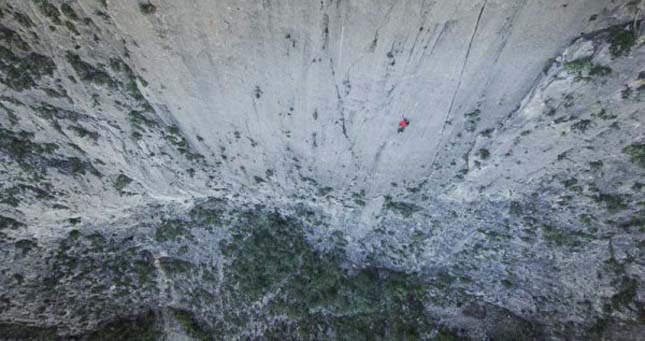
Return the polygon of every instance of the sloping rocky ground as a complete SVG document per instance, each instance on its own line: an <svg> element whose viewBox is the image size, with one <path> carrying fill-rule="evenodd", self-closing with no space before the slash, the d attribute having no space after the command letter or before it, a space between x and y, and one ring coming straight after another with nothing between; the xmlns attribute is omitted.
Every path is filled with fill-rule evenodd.
<svg viewBox="0 0 645 341"><path fill-rule="evenodd" d="M363 62L342 64L343 39L358 40L360 32L337 32L328 13L365 11L391 16L366 44L369 55L395 45L401 18L410 15L409 8L382 0L373 4L322 1L322 50L334 50L330 64L334 85L293 77L340 115L325 119L324 109L299 116L300 105L281 102L281 92L294 90L285 82L259 86L244 68L243 59L255 53L223 38L222 49L239 53L239 60L213 61L214 71L185 74L182 65L164 65L169 74L161 75L157 57L180 58L189 66L202 58L170 44L183 36L187 16L215 10L225 13L212 22L213 27L255 27L259 18L248 13L247 4L228 2L216 5L165 2L17 0L0 3L0 339L494 339L578 339L637 340L645 334L644 282L645 196L645 45L641 3L590 1L533 8L505 1L485 1L463 7L447 22L427 22L416 38L443 48L428 62L448 67L450 56L466 54L460 68L446 70L445 109L425 121L412 101L426 101L420 93L403 102L394 84L384 108L362 106L369 115L360 116L361 97L381 91L362 89L369 83L390 82L403 56L425 58L403 43L382 54L373 80L360 78ZM552 33L575 37L549 61L531 59L549 52L530 31L538 18L523 18L536 9L584 22L582 34L552 23ZM252 78L243 84L249 103L220 112L230 96L242 102L235 85L204 97L214 100L204 112L197 110L203 98L186 90L213 89L210 79L229 74ZM267 23L286 46L286 58L312 59L295 49L319 42L277 30L290 23ZM421 84L443 73L420 62L402 74ZM397 115L389 112L406 107L413 123L404 134L395 134ZM262 6L268 16L312 6L266 2ZM453 10L448 3L423 4L421 14ZM495 18L508 9L515 13L498 33ZM272 107L286 104L279 116L251 116ZM445 37L463 37L463 23L471 44L448 42ZM510 58L503 46L526 46ZM149 41L134 39L147 29L153 33ZM174 107L178 103L194 110L194 116ZM245 37L246 31L232 31L218 34ZM394 122L386 138L379 127ZM484 46L502 46L491 55ZM282 131L262 130L278 123ZM346 82L335 79L347 69ZM494 92L501 84L513 90Z"/></svg>

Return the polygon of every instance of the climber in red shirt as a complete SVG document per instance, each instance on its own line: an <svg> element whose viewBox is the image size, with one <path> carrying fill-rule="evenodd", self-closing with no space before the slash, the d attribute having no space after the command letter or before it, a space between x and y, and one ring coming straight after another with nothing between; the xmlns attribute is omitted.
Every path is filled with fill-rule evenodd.
<svg viewBox="0 0 645 341"><path fill-rule="evenodd" d="M400 121L399 126L399 127L397 131L398 133L402 133L405 129L406 128L410 125L410 121L406 118L404 118Z"/></svg>

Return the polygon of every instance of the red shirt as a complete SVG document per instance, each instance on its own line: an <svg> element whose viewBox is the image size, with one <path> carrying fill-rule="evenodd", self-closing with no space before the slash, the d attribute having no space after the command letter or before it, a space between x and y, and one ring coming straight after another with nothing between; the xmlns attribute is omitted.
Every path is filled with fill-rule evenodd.
<svg viewBox="0 0 645 341"><path fill-rule="evenodd" d="M400 127L402 128L406 128L408 126L408 122L406 120L402 120L399 124Z"/></svg>

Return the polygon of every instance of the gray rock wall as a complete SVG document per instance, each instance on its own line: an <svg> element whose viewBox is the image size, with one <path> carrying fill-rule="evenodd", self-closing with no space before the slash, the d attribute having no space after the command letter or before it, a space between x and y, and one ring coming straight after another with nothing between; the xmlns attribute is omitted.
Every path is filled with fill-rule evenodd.
<svg viewBox="0 0 645 341"><path fill-rule="evenodd" d="M0 338L15 339L165 337L169 339L348 338L634 339L643 334L643 209L645 50L641 17L645 8L637 1L291 1L93 1L0 1ZM396 131L402 116L412 121L403 134Z"/></svg>

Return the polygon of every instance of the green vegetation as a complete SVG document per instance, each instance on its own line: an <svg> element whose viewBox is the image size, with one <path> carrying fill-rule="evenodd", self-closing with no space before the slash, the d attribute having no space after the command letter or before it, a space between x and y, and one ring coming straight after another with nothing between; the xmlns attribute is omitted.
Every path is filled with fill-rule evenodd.
<svg viewBox="0 0 645 341"><path fill-rule="evenodd" d="M515 216L519 216L523 213L523 209L521 203L517 201L511 201L509 211L510 215Z"/></svg>
<svg viewBox="0 0 645 341"><path fill-rule="evenodd" d="M483 149L479 149L478 154L480 158L480 159L485 160L489 158L490 157L490 153L489 150L482 148Z"/></svg>
<svg viewBox="0 0 645 341"><path fill-rule="evenodd" d="M35 326L26 324L10 323L0 323L0 335L7 340L54 340L59 339L57 335L57 329L54 327L49 327Z"/></svg>
<svg viewBox="0 0 645 341"><path fill-rule="evenodd" d="M589 128L592 124L592 120L582 119L571 125L571 129L576 132L585 133Z"/></svg>
<svg viewBox="0 0 645 341"><path fill-rule="evenodd" d="M172 309L171 311L175 319L181 326L184 332L189 336L194 339L199 340L211 340L216 339L211 333L207 332L195 318L193 314L190 312L176 309Z"/></svg>
<svg viewBox="0 0 645 341"><path fill-rule="evenodd" d="M610 44L610 52L613 57L618 57L628 55L631 51L632 47L636 44L637 39L637 35L633 31L629 29L619 28L613 28L609 34L608 41Z"/></svg>
<svg viewBox="0 0 645 341"><path fill-rule="evenodd" d="M141 299L157 297L158 289L156 284L157 270L154 264L154 257L149 251L141 249L137 242L130 236L116 241L114 235L107 237L97 233L93 233L84 237L78 230L72 230L67 237L60 240L59 245L47 258L50 270L44 283L47 287L57 290L66 290L71 286L76 292L83 293L76 297L69 298L71 304L82 305L86 302L90 293L103 293L98 297L93 294L93 302L99 305L96 309L102 312L100 297L110 296L123 297L135 294Z"/></svg>
<svg viewBox="0 0 645 341"><path fill-rule="evenodd" d="M478 122L480 121L480 117L481 111L477 109L473 111L465 114L465 116L467 120L467 128L466 126L467 131L471 131L471 132L475 130Z"/></svg>
<svg viewBox="0 0 645 341"><path fill-rule="evenodd" d="M571 178L561 181L561 182L563 186L567 189L578 193L582 192L582 187L578 184L578 180L575 178Z"/></svg>
<svg viewBox="0 0 645 341"><path fill-rule="evenodd" d="M162 270L167 273L171 274L176 273L187 273L193 270L194 266L192 263L177 258L167 257L160 257L159 260L159 264Z"/></svg>
<svg viewBox="0 0 645 341"><path fill-rule="evenodd" d="M630 156L632 162L641 167L645 168L645 143L636 143L627 146L621 151Z"/></svg>
<svg viewBox="0 0 645 341"><path fill-rule="evenodd" d="M180 132L178 127L174 126L168 127L168 134L164 135L165 139L175 146L181 154L185 155L188 160L192 161L204 158L202 154L194 153L191 150L187 140Z"/></svg>
<svg viewBox="0 0 645 341"><path fill-rule="evenodd" d="M51 143L36 143L32 141L34 134L26 131L14 132L0 127L0 151L6 154L25 167L33 167L27 162L31 159L41 158L45 155L51 154L58 149L58 145Z"/></svg>
<svg viewBox="0 0 645 341"><path fill-rule="evenodd" d="M600 170L602 169L604 164L602 160L599 160L595 161L590 161L589 164L592 170L596 170L594 171Z"/></svg>
<svg viewBox="0 0 645 341"><path fill-rule="evenodd" d="M602 65L594 65L589 71L589 75L592 76L599 76L604 77L610 75L613 71L610 67Z"/></svg>
<svg viewBox="0 0 645 341"><path fill-rule="evenodd" d="M82 60L79 55L73 53L69 51L66 54L66 59L76 72L82 81L89 82L99 86L103 86L106 85L111 88L115 88L117 84L110 76L102 67L95 67L88 63Z"/></svg>
<svg viewBox="0 0 645 341"><path fill-rule="evenodd" d="M29 17L19 12L14 12L13 14L14 18L22 27L26 28L30 28L36 25L34 25L34 24Z"/></svg>
<svg viewBox="0 0 645 341"><path fill-rule="evenodd" d="M114 58L110 60L110 66L113 71L121 73L125 76L126 80L126 84L122 85L127 93L134 99L138 101L143 104L148 110L150 106L145 98L139 89L137 82L138 78L144 85L148 84L142 78L138 77L130 67L122 59Z"/></svg>
<svg viewBox="0 0 645 341"><path fill-rule="evenodd" d="M60 14L59 10L47 0L31 0L36 4L39 11L44 15L50 19L53 23L57 25L61 25Z"/></svg>
<svg viewBox="0 0 645 341"><path fill-rule="evenodd" d="M389 196L385 196L384 208L390 210L395 211L404 217L409 218L415 213L423 210L423 208L414 204L405 202L396 201L392 201L391 196L387 195Z"/></svg>
<svg viewBox="0 0 645 341"><path fill-rule="evenodd" d="M122 318L103 325L97 330L82 338L91 341L118 340L128 340L151 341L160 340L163 335L161 327L157 325L155 312L149 311L138 316L127 318Z"/></svg>
<svg viewBox="0 0 645 341"><path fill-rule="evenodd" d="M485 137L490 138L495 130L494 128L489 128L480 132L480 136L481 135Z"/></svg>
<svg viewBox="0 0 645 341"><path fill-rule="evenodd" d="M122 192L125 187L130 184L133 180L129 177L123 174L119 174L116 179L114 183L114 186L117 191Z"/></svg>
<svg viewBox="0 0 645 341"><path fill-rule="evenodd" d="M564 69L571 73L578 73L578 74L591 69L593 65L591 61L591 57L585 57L587 58L583 58L568 62L564 62Z"/></svg>
<svg viewBox="0 0 645 341"><path fill-rule="evenodd" d="M21 91L32 88L36 85L36 81L41 79L44 76L52 76L56 66L51 58L33 52L21 57L13 53L18 51L0 46L0 70L5 74L4 81L7 86L17 91ZM0 27L0 40L2 40L4 33ZM13 45L17 44L20 45L21 40L12 42ZM26 44L22 47L26 48Z"/></svg>
<svg viewBox="0 0 645 341"><path fill-rule="evenodd" d="M7 229L15 229L26 226L26 225L20 222L19 222L12 218L0 215L0 230Z"/></svg>
<svg viewBox="0 0 645 341"><path fill-rule="evenodd" d="M142 13L147 14L153 14L155 13L157 9L156 6L150 3L141 3L140 2L139 7Z"/></svg>
<svg viewBox="0 0 645 341"><path fill-rule="evenodd" d="M80 33L77 29L75 25L71 21L67 21L67 19L64 23L68 30L76 35L80 35Z"/></svg>
<svg viewBox="0 0 645 341"><path fill-rule="evenodd" d="M79 125L75 125L77 126L70 126L69 129L73 131L80 137L85 138L87 137L95 141L97 141L99 137L98 133L94 131L91 131Z"/></svg>
<svg viewBox="0 0 645 341"><path fill-rule="evenodd" d="M155 240L159 242L175 241L180 240L192 240L195 238L186 227L187 223L181 220L166 220L158 227L155 233Z"/></svg>
<svg viewBox="0 0 645 341"><path fill-rule="evenodd" d="M437 327L425 310L424 303L427 299L427 286L416 276L384 269L370 268L351 271L342 268L342 250L337 249L324 253L319 253L308 244L303 228L293 220L282 217L278 213L264 214L248 212L229 242L222 243L222 251L231 261L228 271L226 288L243 303L249 306L254 302L269 297L266 309L274 314L284 314L292 322L297 323L297 328L283 328L279 325L273 326L265 336L271 339L320 339L332 332L344 339L350 340L365 339L417 339L425 337Z"/></svg>
<svg viewBox="0 0 645 341"><path fill-rule="evenodd" d="M2 192L0 192L0 203L8 205L13 207L17 207L21 201L16 197L20 190L18 186L13 186L2 190Z"/></svg>
<svg viewBox="0 0 645 341"><path fill-rule="evenodd" d="M598 113L594 113L593 112L592 117L597 117L603 120L609 120L617 118L618 116L614 114L609 114L605 109L601 109Z"/></svg>
<svg viewBox="0 0 645 341"><path fill-rule="evenodd" d="M12 61L7 59L8 55L6 51L10 52L19 50L28 51L29 47L27 43L22 39L18 33L0 24L0 41L7 46L8 50L3 49L7 51L0 50L0 57L3 57L0 62L5 63Z"/></svg>
<svg viewBox="0 0 645 341"><path fill-rule="evenodd" d="M639 285L639 281L635 278L623 277L621 285L619 291L611 297L612 306L615 310L633 303L635 298L636 298Z"/></svg>
<svg viewBox="0 0 645 341"><path fill-rule="evenodd" d="M90 161L84 160L77 157L71 157L64 159L51 159L47 161L48 166L52 167L57 169L63 173L74 175L84 175L89 172L97 177L101 175L91 163Z"/></svg>
<svg viewBox="0 0 645 341"><path fill-rule="evenodd" d="M598 203L603 203L610 212L616 212L622 210L627 209L628 205L626 202L626 196L618 194L613 194L599 193L591 198Z"/></svg>
<svg viewBox="0 0 645 341"><path fill-rule="evenodd" d="M78 15L76 13L71 6L67 3L63 3L60 8L63 14L70 19L75 20L73 21L78 21L79 19Z"/></svg>
<svg viewBox="0 0 645 341"><path fill-rule="evenodd" d="M333 192L333 188L328 186L324 186L326 187L322 187L318 188L318 194L321 196L325 196L332 192Z"/></svg>
<svg viewBox="0 0 645 341"><path fill-rule="evenodd" d="M18 240L15 244L16 249L20 249L23 255L34 249L38 247L37 243L27 239Z"/></svg>
<svg viewBox="0 0 645 341"><path fill-rule="evenodd" d="M590 80L592 76L597 76L604 77L609 75L614 71L609 67L604 65L594 64L592 62L592 57L586 57L579 59L564 63L565 70L570 73L576 75L576 81L583 80Z"/></svg>
<svg viewBox="0 0 645 341"><path fill-rule="evenodd" d="M130 121L135 127L140 128L142 124L143 125L150 127L157 127L158 123L154 120L149 118L144 115L145 111L140 111L132 110L131 112L130 110L128 117Z"/></svg>
<svg viewBox="0 0 645 341"><path fill-rule="evenodd" d="M549 243L560 247L564 247L573 248L582 246L584 240L587 240L591 237L580 232L565 231L555 227L547 225L542 225L542 235L543 239Z"/></svg>

